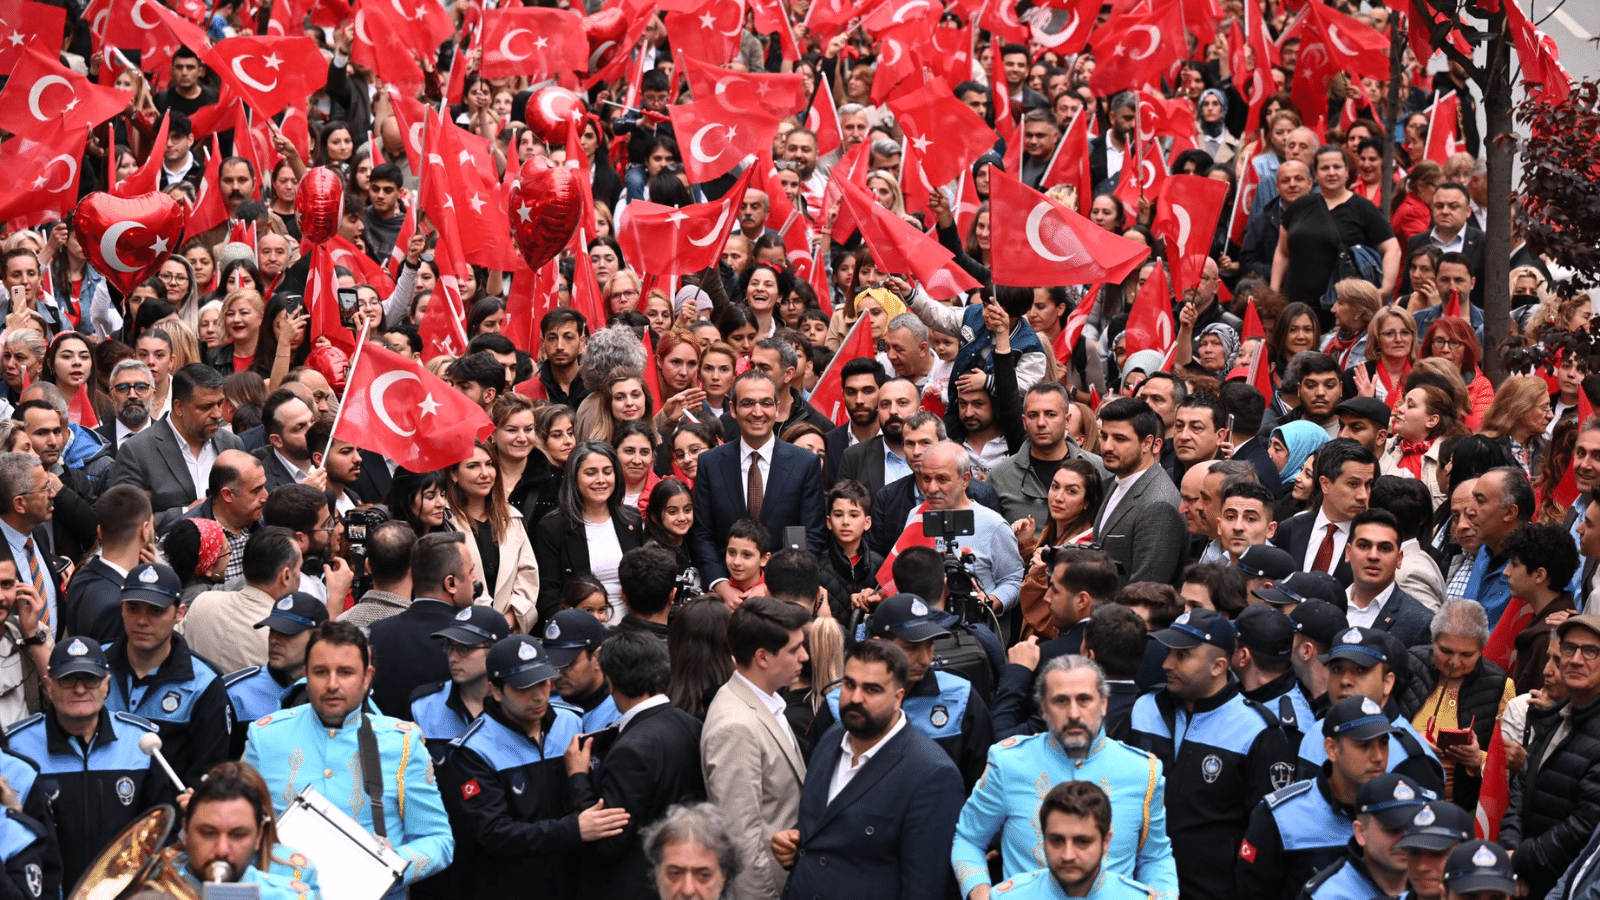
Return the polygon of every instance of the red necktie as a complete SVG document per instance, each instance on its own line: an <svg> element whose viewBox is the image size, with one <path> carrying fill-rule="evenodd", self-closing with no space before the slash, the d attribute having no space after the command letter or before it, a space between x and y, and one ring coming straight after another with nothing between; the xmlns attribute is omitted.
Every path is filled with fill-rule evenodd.
<svg viewBox="0 0 1600 900"><path fill-rule="evenodd" d="M1333 556L1335 535L1337 528L1336 524L1329 522L1324 540L1318 550L1312 566L1312 571L1328 572Z"/></svg>

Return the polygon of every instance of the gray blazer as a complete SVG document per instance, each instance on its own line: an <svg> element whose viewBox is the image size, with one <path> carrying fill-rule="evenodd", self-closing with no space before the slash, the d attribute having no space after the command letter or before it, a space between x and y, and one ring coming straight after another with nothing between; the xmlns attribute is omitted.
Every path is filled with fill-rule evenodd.
<svg viewBox="0 0 1600 900"><path fill-rule="evenodd" d="M875 494L885 486L885 441L881 434L869 440L859 443L844 450L836 472L836 480L853 479L866 486L869 493Z"/></svg>
<svg viewBox="0 0 1600 900"><path fill-rule="evenodd" d="M1188 545L1187 529L1178 509L1181 498L1171 479L1160 465L1152 465L1139 478L1107 517L1107 507L1116 489L1115 481L1107 485L1107 498L1097 515L1096 541L1122 567L1128 583L1142 581L1175 584L1184 562Z"/></svg>
<svg viewBox="0 0 1600 900"><path fill-rule="evenodd" d="M194 485L172 427L165 422L159 422L126 440L119 449L109 485L132 484L150 493L157 531L161 530L181 516L189 505L204 495L207 485ZM219 430L209 440L210 447L218 453L228 449L243 449L243 442L233 433Z"/></svg>

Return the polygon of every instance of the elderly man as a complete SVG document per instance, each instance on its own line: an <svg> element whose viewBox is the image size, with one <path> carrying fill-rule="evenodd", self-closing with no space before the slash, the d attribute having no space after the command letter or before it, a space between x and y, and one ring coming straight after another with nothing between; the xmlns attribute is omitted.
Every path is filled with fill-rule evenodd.
<svg viewBox="0 0 1600 900"><path fill-rule="evenodd" d="M951 441L942 441L931 447L923 457L916 479L917 488L924 500L921 512L971 510L974 515L974 534L957 542L962 552L972 551L980 598L998 614L1014 607L1018 601L1025 570L1014 535L1003 517L989 508L975 504L966 491L972 477L972 462L967 450ZM913 523L921 518L915 510L906 522L906 527L923 527Z"/></svg>
<svg viewBox="0 0 1600 900"><path fill-rule="evenodd" d="M653 868L653 877L659 896L676 900L716 900L725 896L727 888L739 877L745 867L734 832L723 812L711 802L673 805L662 818L641 833L645 853Z"/></svg>
<svg viewBox="0 0 1600 900"><path fill-rule="evenodd" d="M1481 545L1476 555L1467 587L1467 598L1478 600L1488 614L1490 629L1494 628L1512 596L1505 572L1507 558L1502 551L1506 539L1516 527L1531 520L1535 509L1535 495L1526 474L1518 467L1508 466L1492 469L1480 476L1472 489L1464 514L1474 527Z"/></svg>
<svg viewBox="0 0 1600 900"><path fill-rule="evenodd" d="M1242 242L1241 264L1247 272L1265 278L1270 277L1272 260L1278 241L1284 208L1309 193L1312 188L1311 170L1307 164L1298 160L1287 160L1278 166L1275 182L1277 195L1263 205L1260 211L1251 215Z"/></svg>
<svg viewBox="0 0 1600 900"><path fill-rule="evenodd" d="M116 364L112 371L109 382L114 414L114 418L103 423L95 430L113 456L124 442L147 427L151 421L151 404L154 386L154 376L147 364L131 359L126 359Z"/></svg>
<svg viewBox="0 0 1600 900"><path fill-rule="evenodd" d="M742 200L739 211L739 234L752 243L767 234L778 234L774 230L766 227L770 212L770 202L766 193L756 189L747 189Z"/></svg>

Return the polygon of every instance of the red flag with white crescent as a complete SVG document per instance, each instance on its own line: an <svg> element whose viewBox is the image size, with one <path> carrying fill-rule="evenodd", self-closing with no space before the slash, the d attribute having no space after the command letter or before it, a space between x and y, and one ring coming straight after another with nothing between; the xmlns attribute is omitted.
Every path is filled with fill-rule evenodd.
<svg viewBox="0 0 1600 900"><path fill-rule="evenodd" d="M1149 255L1149 247L1101 228L1086 218L1025 185L993 166L990 170L991 222L1011 223L1009 228L991 229L991 277L996 284L1029 287L1121 281Z"/></svg>
<svg viewBox="0 0 1600 900"><path fill-rule="evenodd" d="M849 421L849 414L844 401L842 378L842 371L845 364L854 359L872 359L875 355L875 346L869 316L860 316L845 336L839 349L819 378L810 399L811 405L836 425L842 425Z"/></svg>
<svg viewBox="0 0 1600 900"><path fill-rule="evenodd" d="M435 471L469 458L476 442L488 438L495 426L481 407L440 378L427 371L421 362L408 359L368 341L362 346L351 369L341 411L333 437L364 449L379 453L411 471Z"/></svg>
<svg viewBox="0 0 1600 900"><path fill-rule="evenodd" d="M1131 309L1126 328L1126 352L1130 356L1145 349L1166 353L1175 345L1176 325L1172 309L1172 298L1164 266L1156 265L1137 296Z"/></svg>
<svg viewBox="0 0 1600 900"><path fill-rule="evenodd" d="M937 550L935 539L923 533L922 519L926 504L919 504L910 514L904 527L890 552L885 558L876 575L876 579L886 597L896 592L892 571L894 563L900 553L911 547L925 547Z"/></svg>

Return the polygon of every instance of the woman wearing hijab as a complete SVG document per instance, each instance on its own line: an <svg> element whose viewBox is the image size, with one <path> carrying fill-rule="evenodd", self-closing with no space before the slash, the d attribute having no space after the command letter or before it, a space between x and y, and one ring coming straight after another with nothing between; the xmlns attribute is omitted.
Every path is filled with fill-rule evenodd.
<svg viewBox="0 0 1600 900"><path fill-rule="evenodd" d="M1239 140L1228 131L1226 124L1228 101L1226 96L1220 89L1210 88L1201 93L1198 106L1199 138L1199 149L1209 154L1217 165L1226 164L1233 160L1239 150Z"/></svg>
<svg viewBox="0 0 1600 900"><path fill-rule="evenodd" d="M1174 363L1216 378L1220 381L1225 381L1232 370L1239 355L1240 339L1237 332L1225 323L1217 322L1205 327L1191 344L1185 331L1191 325L1186 325L1179 331Z"/></svg>
<svg viewBox="0 0 1600 900"><path fill-rule="evenodd" d="M1269 443L1269 455L1278 466L1282 486L1290 487L1307 459L1331 438L1322 426L1303 420L1297 420L1278 427L1272 431Z"/></svg>

